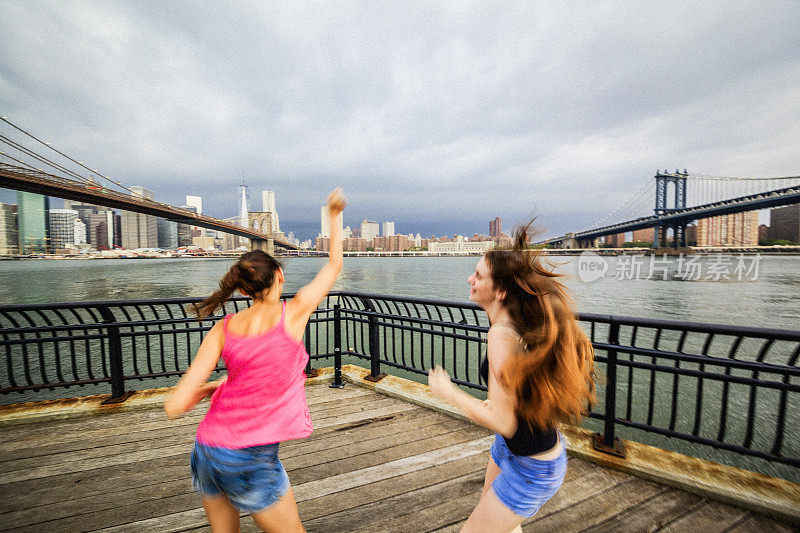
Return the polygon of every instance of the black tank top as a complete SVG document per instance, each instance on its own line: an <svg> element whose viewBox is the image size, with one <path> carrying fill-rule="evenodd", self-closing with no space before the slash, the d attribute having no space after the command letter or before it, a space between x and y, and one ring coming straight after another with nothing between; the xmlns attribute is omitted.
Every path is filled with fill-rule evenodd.
<svg viewBox="0 0 800 533"><path fill-rule="evenodd" d="M551 449L556 445L558 438L557 432L555 428L543 431L536 426L532 428L522 417L517 416L518 425L515 433L510 439L503 437L509 450L515 455L522 456L528 456L537 454ZM483 379L488 385L489 365L488 356L485 356L481 364L480 374Z"/></svg>

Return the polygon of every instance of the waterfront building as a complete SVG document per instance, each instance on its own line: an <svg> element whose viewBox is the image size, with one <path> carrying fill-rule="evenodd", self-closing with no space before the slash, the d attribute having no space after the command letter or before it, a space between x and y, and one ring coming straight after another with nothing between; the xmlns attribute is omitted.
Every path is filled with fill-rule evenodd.
<svg viewBox="0 0 800 533"><path fill-rule="evenodd" d="M192 245L198 248L205 250L214 250L216 247L216 239L212 237L204 236L200 236L198 237L193 237L192 241Z"/></svg>
<svg viewBox="0 0 800 533"><path fill-rule="evenodd" d="M157 233L158 247L165 249L178 249L178 225L176 222L167 220L162 218L157 218Z"/></svg>
<svg viewBox="0 0 800 533"><path fill-rule="evenodd" d="M427 247L429 252L485 252L494 248L495 244L494 241L482 241L470 242L459 235L451 242L429 242Z"/></svg>
<svg viewBox="0 0 800 533"><path fill-rule="evenodd" d="M609 235L605 236L605 243L610 245L614 248L618 248L622 247L622 246L625 241L625 233L617 233L619 234Z"/></svg>
<svg viewBox="0 0 800 533"><path fill-rule="evenodd" d="M345 226L343 229L342 235L343 239L345 239L350 238L355 236L350 226Z"/></svg>
<svg viewBox="0 0 800 533"><path fill-rule="evenodd" d="M320 237L326 238L330 238L330 233L329 218L327 206L322 206L320 211L321 215L321 228ZM340 212L336 219L334 223L337 224L339 228L343 228L343 214Z"/></svg>
<svg viewBox="0 0 800 533"><path fill-rule="evenodd" d="M380 236L373 239L373 247L377 250L379 249L385 251L405 251L409 249L410 245L408 237L404 235L394 235L390 236Z"/></svg>
<svg viewBox="0 0 800 533"><path fill-rule="evenodd" d="M196 227L189 224L183 223L178 223L177 227L178 239L178 247L190 246L192 244L193 230ZM179 208L199 214L195 205L191 205L187 204L181 206Z"/></svg>
<svg viewBox="0 0 800 533"><path fill-rule="evenodd" d="M637 242L654 242L654 234L655 232L654 228L646 228L633 231L632 241Z"/></svg>
<svg viewBox="0 0 800 533"><path fill-rule="evenodd" d="M343 240L343 251L366 251L368 244L366 240L359 237L349 237Z"/></svg>
<svg viewBox="0 0 800 533"><path fill-rule="evenodd" d="M51 250L57 253L62 253L75 244L75 221L78 220L78 212L70 209L50 209L48 215Z"/></svg>
<svg viewBox="0 0 800 533"><path fill-rule="evenodd" d="M502 234L502 223L500 217L497 217L489 222L489 237L500 237Z"/></svg>
<svg viewBox="0 0 800 533"><path fill-rule="evenodd" d="M47 253L50 249L50 240L48 218L50 207L50 201L49 197L27 192L17 191L17 214L18 242L21 254Z"/></svg>
<svg viewBox="0 0 800 533"><path fill-rule="evenodd" d="M222 233L221 246L223 250L233 250L237 249L240 245L240 240L239 236L226 233Z"/></svg>
<svg viewBox="0 0 800 533"><path fill-rule="evenodd" d="M274 232L280 231L279 226L279 220L276 208L276 197L274 191L262 190L262 211L271 213L272 221L272 227Z"/></svg>
<svg viewBox="0 0 800 533"><path fill-rule="evenodd" d="M136 213L127 211L121 211L121 246L126 249L149 248L158 248L158 242L157 217L140 213ZM136 186L130 188L133 195L142 198L154 200L154 193L146 188Z"/></svg>
<svg viewBox="0 0 800 533"><path fill-rule="evenodd" d="M0 255L10 255L19 253L17 222L17 208L15 205L0 203Z"/></svg>
<svg viewBox="0 0 800 533"><path fill-rule="evenodd" d="M109 211L102 212L93 214L89 216L89 222L87 230L88 236L88 241L95 249L100 251L105 250L112 249L114 244L114 225L115 217L113 213Z"/></svg>
<svg viewBox="0 0 800 533"><path fill-rule="evenodd" d="M83 246L87 245L87 226L80 218L76 218L74 222L74 244L77 246Z"/></svg>
<svg viewBox="0 0 800 533"><path fill-rule="evenodd" d="M749 211L748 212L736 213L698 220L697 229L697 246L754 246L758 244L758 211Z"/></svg>
<svg viewBox="0 0 800 533"><path fill-rule="evenodd" d="M317 251L326 252L330 252L330 237L326 237L318 236L316 239L315 248Z"/></svg>
<svg viewBox="0 0 800 533"><path fill-rule="evenodd" d="M394 236L395 234L395 225L393 221L385 221L387 222L383 222L382 229L382 235L385 236Z"/></svg>
<svg viewBox="0 0 800 533"><path fill-rule="evenodd" d="M376 237L380 236L380 228L378 222L365 219L361 222L360 231L360 237L368 241L372 241Z"/></svg>
<svg viewBox="0 0 800 533"><path fill-rule="evenodd" d="M779 240L786 240L800 244L800 204L794 204L792 205L776 208L770 210L770 215L769 238Z"/></svg>

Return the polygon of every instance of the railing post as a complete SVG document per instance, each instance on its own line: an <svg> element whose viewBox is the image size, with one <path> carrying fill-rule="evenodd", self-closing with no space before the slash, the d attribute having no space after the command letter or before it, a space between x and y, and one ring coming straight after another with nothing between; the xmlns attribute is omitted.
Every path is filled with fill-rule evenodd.
<svg viewBox="0 0 800 533"><path fill-rule="evenodd" d="M339 304L335 304L333 310L334 308L334 382L329 386L332 388L343 388L344 386L342 381L341 370L342 361L341 360L342 345L341 336L341 309Z"/></svg>
<svg viewBox="0 0 800 533"><path fill-rule="evenodd" d="M616 402L617 374L617 359L618 353L616 349L610 349L607 354L606 373L606 383L604 417L604 434L595 433L594 444L594 449L602 452L621 457L625 457L624 445L619 438L615 436ZM613 320L609 324L609 330L608 343L612 345L618 345L620 325L617 321Z"/></svg>
<svg viewBox="0 0 800 533"><path fill-rule="evenodd" d="M310 321L311 317L309 317L309 321L306 322L304 337L304 342L306 353L309 354L309 358L305 368L305 373L306 377L318 377L318 370L312 368L311 363L311 343L310 338L311 332Z"/></svg>
<svg viewBox="0 0 800 533"><path fill-rule="evenodd" d="M112 392L111 397L101 402L105 404L120 403L126 400L132 393L132 391L126 392L125 387L124 371L122 360L122 347L120 333L113 313L106 305L98 308L100 314L106 327L108 339L109 353L109 362Z"/></svg>
<svg viewBox="0 0 800 533"><path fill-rule="evenodd" d="M375 310L371 302L366 299L361 299L368 311L371 313L368 319L369 329L369 346L370 364L371 370L369 375L363 379L372 382L377 382L387 376L380 371L380 343L378 317L374 315Z"/></svg>

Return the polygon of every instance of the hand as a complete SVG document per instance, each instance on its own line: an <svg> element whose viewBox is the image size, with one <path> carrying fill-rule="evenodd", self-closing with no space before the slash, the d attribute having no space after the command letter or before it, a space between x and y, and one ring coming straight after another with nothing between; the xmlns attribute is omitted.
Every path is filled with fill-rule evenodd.
<svg viewBox="0 0 800 533"><path fill-rule="evenodd" d="M347 204L346 198L341 188L338 187L329 194L327 201L327 205L330 216L333 218L343 211Z"/></svg>
<svg viewBox="0 0 800 533"><path fill-rule="evenodd" d="M429 370L429 387L433 396L441 399L447 401L456 388L456 386L451 382L449 374L440 366L438 366L434 369Z"/></svg>

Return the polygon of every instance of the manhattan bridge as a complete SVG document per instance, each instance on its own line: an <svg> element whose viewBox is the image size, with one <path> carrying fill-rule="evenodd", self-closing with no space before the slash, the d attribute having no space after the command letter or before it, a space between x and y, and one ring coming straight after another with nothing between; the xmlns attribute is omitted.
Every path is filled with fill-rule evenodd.
<svg viewBox="0 0 800 533"><path fill-rule="evenodd" d="M689 173L685 170L672 172L666 171L655 172L655 188L650 180L622 204L589 228L542 241L537 244L549 244L567 248L591 248L600 237L650 228L654 228L653 247L667 247L669 237L674 248L686 246L686 227L694 221L724 215L764 209L800 203L800 176L772 177L728 177Z"/></svg>

